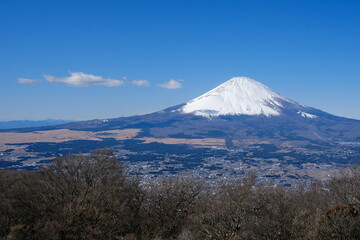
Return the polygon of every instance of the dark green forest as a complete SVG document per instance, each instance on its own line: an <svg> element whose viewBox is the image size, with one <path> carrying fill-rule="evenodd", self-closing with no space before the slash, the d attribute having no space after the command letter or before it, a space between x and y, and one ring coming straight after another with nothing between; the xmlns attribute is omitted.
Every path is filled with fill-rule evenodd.
<svg viewBox="0 0 360 240"><path fill-rule="evenodd" d="M316 182L300 184L296 187L290 188L263 183L257 180L256 174L251 173L236 180L228 181L215 186L199 180L181 177L146 180L128 175L124 166L109 149L99 149L88 155L76 154L56 159L49 165L33 172L0 170L0 239L117 239L131 240L140 239L252 239L282 240L289 239L360 239L360 168L353 167L334 176L329 182L323 183Z"/></svg>

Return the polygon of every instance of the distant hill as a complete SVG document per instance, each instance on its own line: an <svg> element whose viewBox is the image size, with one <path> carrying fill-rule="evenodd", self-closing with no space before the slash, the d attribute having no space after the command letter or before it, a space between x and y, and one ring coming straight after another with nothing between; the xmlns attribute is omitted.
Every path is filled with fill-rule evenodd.
<svg viewBox="0 0 360 240"><path fill-rule="evenodd" d="M36 121L28 120L24 120L4 121L0 121L0 129L8 129L21 128L36 127L47 126L63 124L71 122L71 121L62 120L48 119L46 120L40 120Z"/></svg>

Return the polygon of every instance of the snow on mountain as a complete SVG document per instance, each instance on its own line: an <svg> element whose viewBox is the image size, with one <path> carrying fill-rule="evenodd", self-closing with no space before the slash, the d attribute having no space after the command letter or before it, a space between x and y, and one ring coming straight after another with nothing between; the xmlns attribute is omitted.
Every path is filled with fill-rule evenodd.
<svg viewBox="0 0 360 240"><path fill-rule="evenodd" d="M180 110L184 113L193 113L193 114L207 117L211 116L228 115L256 115L275 116L280 115L283 105L282 103L287 102L295 105L296 103L278 94L259 82L246 77L235 77L206 93L186 103L186 105Z"/></svg>
<svg viewBox="0 0 360 240"><path fill-rule="evenodd" d="M301 117L308 118L317 118L317 116L312 114L300 111L298 111L298 113Z"/></svg>

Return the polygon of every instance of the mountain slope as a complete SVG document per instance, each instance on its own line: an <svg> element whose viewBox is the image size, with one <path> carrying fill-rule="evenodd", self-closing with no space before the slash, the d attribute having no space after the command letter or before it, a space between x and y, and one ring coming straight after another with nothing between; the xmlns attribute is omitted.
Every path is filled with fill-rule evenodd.
<svg viewBox="0 0 360 240"><path fill-rule="evenodd" d="M262 84L251 79L239 77L231 79L218 87L189 102L146 115L76 122L56 126L0 131L0 167L13 168L36 167L54 157L70 153L87 152L102 147L111 147L123 161L129 162L133 173L141 173L145 175L188 173L193 175L218 178L222 176L235 176L243 173L246 169L255 170L265 176L276 176L282 181L290 180L285 177L290 174L292 179L327 176L327 172L337 167L360 162L360 121L336 116L317 109L302 105L278 94Z"/></svg>

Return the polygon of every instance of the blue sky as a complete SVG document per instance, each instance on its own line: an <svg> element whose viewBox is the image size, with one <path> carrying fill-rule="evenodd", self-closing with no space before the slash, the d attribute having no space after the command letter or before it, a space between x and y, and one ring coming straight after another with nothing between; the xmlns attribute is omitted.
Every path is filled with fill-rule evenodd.
<svg viewBox="0 0 360 240"><path fill-rule="evenodd" d="M0 120L28 119L35 120L51 118L79 120L84 119L107 118L147 113L185 102L209 90L234 76L247 76L259 81L285 96L306 105L318 108L333 114L360 119L360 1L305 0L299 1L265 1L162 0L96 1L92 0L52 1L23 0L0 1Z"/></svg>

